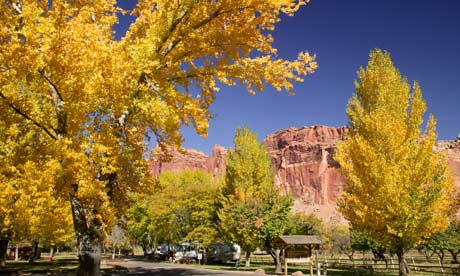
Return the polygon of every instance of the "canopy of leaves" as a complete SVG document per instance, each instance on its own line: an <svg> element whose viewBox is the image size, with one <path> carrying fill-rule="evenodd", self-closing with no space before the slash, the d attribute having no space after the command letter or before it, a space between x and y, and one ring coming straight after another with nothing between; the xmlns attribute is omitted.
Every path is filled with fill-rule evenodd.
<svg viewBox="0 0 460 276"><path fill-rule="evenodd" d="M182 125L192 125L198 134L206 136L209 120L212 116L209 110L220 84L231 85L242 84L251 93L263 90L268 84L278 90L292 91L294 81L298 82L317 68L314 56L302 51L296 60L290 61L279 58L270 33L282 14L292 16L307 0L227 0L223 1L185 0L138 0L133 10L122 10L115 0L92 1L8 0L2 2L0 13L0 92L1 124L8 126L19 125L14 147L53 148L49 153L51 175L56 176L56 180L51 182L55 193L68 201L70 193L74 202L84 209L79 211L78 231L88 233L90 228L98 232L108 229L116 212L127 205L127 193L140 190L149 177L145 160L149 139L154 137L164 150L166 144L179 146L183 139L179 131ZM121 39L115 40L113 31L120 14L128 14L136 18ZM11 183L1 180L3 199L14 198L15 191ZM10 212L11 202L4 205L2 212ZM20 171L15 160L9 169ZM1 150L11 146L2 141ZM90 234L100 239L103 234ZM22 131L26 126L34 131ZM40 140L33 134L40 132Z"/></svg>
<svg viewBox="0 0 460 276"><path fill-rule="evenodd" d="M325 226L322 220L314 214L307 214L298 212L294 212L289 217L289 222L288 227L285 234L294 235L322 235L325 231Z"/></svg>
<svg viewBox="0 0 460 276"><path fill-rule="evenodd" d="M150 244L155 240L157 244L163 242L170 243L177 243L187 241L191 241L205 247L217 239L216 214L220 189L220 185L218 180L214 180L209 173L198 170L194 171L187 170L179 173L165 172L160 175L157 186L151 194L136 195L134 198L136 202L129 212L128 226L132 235L145 245Z"/></svg>
<svg viewBox="0 0 460 276"><path fill-rule="evenodd" d="M453 211L451 207L453 194L452 179L448 168L446 155L432 150L436 139L436 122L433 116L429 118L425 133L420 128L426 108L419 85L414 83L412 90L407 81L394 66L389 54L378 49L371 52L367 69L361 68L358 73L359 78L355 83L356 92L350 100L347 108L350 130L346 141L339 143L335 159L340 163L341 171L346 177L346 186L342 199L339 203L341 212L352 224L354 228L367 234L389 249L398 250L408 249L419 243L422 239L445 229L449 221L448 215Z"/></svg>
<svg viewBox="0 0 460 276"><path fill-rule="evenodd" d="M430 238L423 246L429 250L435 251L436 250L460 251L460 222L456 219L451 222L446 230L442 232L437 233Z"/></svg>
<svg viewBox="0 0 460 276"><path fill-rule="evenodd" d="M270 248L273 240L284 233L288 225L288 218L293 202L291 197L280 195L280 191L273 186L273 179L274 175L270 157L264 145L258 142L256 134L245 128L237 129L234 140L235 150L227 155L225 181L222 194L222 205L219 210L220 228L230 241L239 244L245 251L250 252L259 247Z"/></svg>
<svg viewBox="0 0 460 276"><path fill-rule="evenodd" d="M0 237L12 240L30 242L34 241L50 245L54 245L66 242L73 238L72 223L72 218L68 202L55 197L54 184L57 176L56 169L58 165L54 160L48 157L53 153L51 147L39 147L40 143L46 143L43 139L43 134L31 124L22 125L17 123L19 116L12 115L8 125L0 119L0 162L2 166L0 170ZM1 114L4 119L9 114Z"/></svg>

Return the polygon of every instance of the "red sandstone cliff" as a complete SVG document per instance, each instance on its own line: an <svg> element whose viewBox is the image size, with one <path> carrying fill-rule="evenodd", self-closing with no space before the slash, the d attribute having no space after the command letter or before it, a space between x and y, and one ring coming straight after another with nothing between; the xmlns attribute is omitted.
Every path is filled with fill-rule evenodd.
<svg viewBox="0 0 460 276"><path fill-rule="evenodd" d="M340 222L344 218L336 211L336 200L343 187L343 176L338 173L338 163L333 160L333 155L338 141L344 139L347 131L345 127L337 128L322 126L315 126L311 127L293 128L281 130L266 137L264 141L272 158L275 171L275 185L280 187L283 193L291 193L295 199L294 210L309 213L315 213L321 218L327 221L331 220ZM226 149L216 145L210 157L201 152L193 150L185 150L185 154L172 150L172 160L168 163L163 163L156 159L151 159L150 168L154 175L158 176L162 171L181 171L185 169L200 169L208 171L215 176L222 174L225 170L225 159ZM446 150L449 158L449 163L454 172L456 184L460 187L460 139L452 141L440 141L437 145L436 150Z"/></svg>
<svg viewBox="0 0 460 276"><path fill-rule="evenodd" d="M343 177L338 171L339 165L333 158L337 142L344 139L347 130L345 127L337 128L322 126L312 126L314 127L292 128L279 131L266 137L265 143L271 156L275 170L275 185L279 186L284 193L288 194L292 194L295 200L294 210L310 213L314 212L321 218L329 220L341 220L341 216L337 213L335 202L343 187Z"/></svg>
<svg viewBox="0 0 460 276"><path fill-rule="evenodd" d="M455 140L451 141L439 141L437 144L436 149L445 151L447 153L449 161L449 164L454 174L454 182L456 186L456 187L460 187L460 137Z"/></svg>
<svg viewBox="0 0 460 276"><path fill-rule="evenodd" d="M178 172L182 171L186 169L197 170L197 169L204 170L215 176L222 174L225 170L225 160L226 148L216 145L213 150L212 155L208 156L202 152L191 149L184 149L184 152L182 153L175 149L171 148L170 150L171 160L168 162L163 162L158 158L152 158L149 163L149 167L150 171L154 177L158 177L160 173L165 171Z"/></svg>

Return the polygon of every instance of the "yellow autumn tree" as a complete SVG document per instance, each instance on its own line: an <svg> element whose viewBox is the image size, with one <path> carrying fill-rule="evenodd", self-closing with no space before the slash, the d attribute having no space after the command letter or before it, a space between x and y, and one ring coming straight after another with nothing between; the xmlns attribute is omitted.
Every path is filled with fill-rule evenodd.
<svg viewBox="0 0 460 276"><path fill-rule="evenodd" d="M134 9L129 11L118 8L116 0L89 1L85 0L61 1L8 0L3 2L0 11L0 102L3 111L21 116L22 124L31 123L46 136L55 153L50 157L55 160L57 178L54 191L71 203L74 225L79 247L79 275L98 275L101 243L114 215L123 210L127 200L127 192L138 190L146 176L145 153L149 137L156 139L164 150L169 145L179 146L182 140L179 130L182 125L193 125L199 135L207 136L208 120L212 117L208 110L221 84L228 85L242 84L251 93L263 90L267 84L278 90L292 91L293 84L317 68L314 57L305 52L299 53L297 61L279 59L270 34L282 14L293 15L308 0L230 0L214 1L192 0L138 0ZM116 41L113 33L119 14L128 14L135 18L125 35Z"/></svg>
<svg viewBox="0 0 460 276"><path fill-rule="evenodd" d="M0 260L4 260L8 242L12 240L28 242L53 244L66 241L73 237L71 212L67 202L54 196L56 164L52 159L47 158L50 154L50 149L47 145L41 132L30 124L18 124L19 116L13 115L9 120L4 120L8 114L2 114L0 122L0 161L1 165L0 170L0 245ZM4 122L8 121L8 125Z"/></svg>
<svg viewBox="0 0 460 276"><path fill-rule="evenodd" d="M453 185L445 154L433 150L436 139L436 121L432 115L428 120L426 130L422 132L421 127L427 103L423 100L419 84L415 82L411 89L406 78L394 66L389 53L377 49L371 52L367 69L361 68L358 73L358 79L355 83L356 92L350 100L347 109L350 130L346 141L339 143L335 157L341 167L341 171L346 177L346 187L339 205L340 211L350 221L354 228L365 233L397 254L399 261L399 275L406 275L408 269L403 257L405 252L433 234L447 228L452 201Z"/></svg>
<svg viewBox="0 0 460 276"><path fill-rule="evenodd" d="M19 236L22 240L32 242L34 249L39 245L48 246L53 250L53 246L66 243L70 241L75 237L73 230L72 215L69 201L57 196L56 198L54 189L55 173L53 162L48 162L42 165L28 161L23 166L24 170L21 177L20 186L21 195L17 203L23 206L18 206L21 211L20 215L23 216L27 212L28 221L22 225L26 227L26 232ZM38 257L33 255L31 261ZM53 252L50 253L52 258Z"/></svg>
<svg viewBox="0 0 460 276"><path fill-rule="evenodd" d="M44 134L30 123L20 124L20 115L3 113L0 117L0 165L0 216L0 259L4 261L7 243L12 240L37 243L54 244L67 241L73 237L71 212L69 206L69 202L55 196L56 167L60 166L50 157L53 153L52 148Z"/></svg>

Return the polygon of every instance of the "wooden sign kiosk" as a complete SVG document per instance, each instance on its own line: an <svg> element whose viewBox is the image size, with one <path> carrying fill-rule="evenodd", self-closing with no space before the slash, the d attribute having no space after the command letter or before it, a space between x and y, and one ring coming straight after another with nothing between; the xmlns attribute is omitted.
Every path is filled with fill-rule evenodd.
<svg viewBox="0 0 460 276"><path fill-rule="evenodd" d="M283 250L284 268L284 275L287 276L287 263L310 263L310 275L313 276L312 257L312 249L319 247L322 243L318 236L306 235L291 235L289 236L281 236L274 240L273 244ZM291 246L297 246L295 247L303 246L302 250L294 250L287 248Z"/></svg>

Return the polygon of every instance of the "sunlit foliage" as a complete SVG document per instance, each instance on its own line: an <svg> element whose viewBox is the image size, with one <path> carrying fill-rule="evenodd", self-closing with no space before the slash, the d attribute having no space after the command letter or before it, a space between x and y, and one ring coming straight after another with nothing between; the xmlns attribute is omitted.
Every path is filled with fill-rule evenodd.
<svg viewBox="0 0 460 276"><path fill-rule="evenodd" d="M404 252L421 242L423 238L445 229L450 221L448 214L453 212L452 203L453 187L446 156L439 152L434 152L433 148L436 140L436 122L433 116L429 117L426 130L422 133L421 126L426 108L419 85L416 81L412 87L394 66L389 54L378 49L371 52L367 68L361 68L358 73L358 79L355 83L356 92L350 100L347 109L350 131L345 142L339 143L335 159L340 163L341 171L346 177L346 187L339 205L342 213L352 224L354 228L367 234L385 247L397 253L400 261L400 275L405 275L406 271L403 262Z"/></svg>

